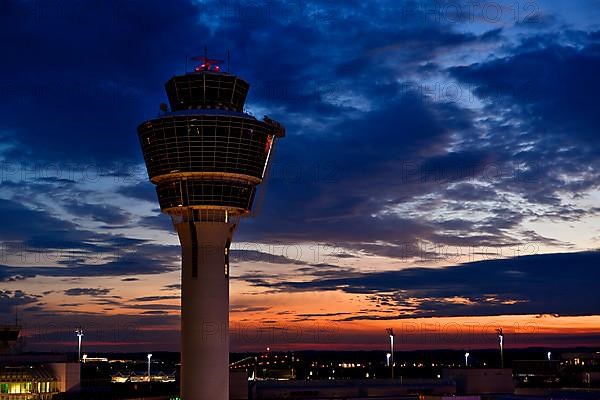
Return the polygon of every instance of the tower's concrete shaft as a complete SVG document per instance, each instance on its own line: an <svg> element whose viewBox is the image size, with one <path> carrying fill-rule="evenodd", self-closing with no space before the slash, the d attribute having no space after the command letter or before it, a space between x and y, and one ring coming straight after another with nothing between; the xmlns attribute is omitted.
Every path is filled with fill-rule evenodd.
<svg viewBox="0 0 600 400"><path fill-rule="evenodd" d="M218 222L191 222L178 222L176 226L182 247L182 347L181 398L186 399L212 399L229 400L228 363L229 352L228 329L229 304L228 255L229 247L235 227L234 223Z"/></svg>
<svg viewBox="0 0 600 400"><path fill-rule="evenodd" d="M160 115L141 124L138 128L138 134L150 180L155 184L161 211L170 215L178 232L182 248L182 336L181 399L186 400L228 400L229 374L228 310L229 306L229 248L237 221L250 213L258 185L264 180L275 140L285 135L285 130L281 124L265 116L262 121L243 111L249 85L243 79L210 67L211 63L205 63L192 73L173 77L165 85L171 109L163 107Z"/></svg>

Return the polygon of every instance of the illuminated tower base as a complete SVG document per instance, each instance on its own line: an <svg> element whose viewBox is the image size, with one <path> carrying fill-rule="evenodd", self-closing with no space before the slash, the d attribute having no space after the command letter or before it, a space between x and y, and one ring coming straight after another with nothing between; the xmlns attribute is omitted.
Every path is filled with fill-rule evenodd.
<svg viewBox="0 0 600 400"><path fill-rule="evenodd" d="M228 332L229 292L229 276L228 253L235 224L222 222L182 222L175 224L182 247L182 365L181 376L182 398L187 400L202 399L229 400L228 366L229 352Z"/></svg>

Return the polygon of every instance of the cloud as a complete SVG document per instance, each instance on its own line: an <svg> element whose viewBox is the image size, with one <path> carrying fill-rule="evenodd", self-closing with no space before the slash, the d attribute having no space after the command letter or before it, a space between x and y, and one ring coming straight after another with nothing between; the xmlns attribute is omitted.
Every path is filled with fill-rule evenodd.
<svg viewBox="0 0 600 400"><path fill-rule="evenodd" d="M304 240L330 242L342 245L348 242L366 242L374 238L399 242L420 234L427 236L434 230L427 223L391 215L373 215L440 186L433 180L422 182L408 182L403 172L407 165L421 165L423 154L445 154L444 147L449 141L452 134L470 129L470 113L448 104L435 104L416 93L408 96L397 87L396 98L388 99L386 104L370 112L359 113L352 119L342 121L326 130L343 134L322 136L318 135L286 137L275 157L274 163L277 167L265 188L268 192L263 204L258 210L258 221L244 221L239 230L240 240L260 240L262 236L269 240L288 241Z"/></svg>
<svg viewBox="0 0 600 400"><path fill-rule="evenodd" d="M447 240L435 223L419 218L400 217L389 211L411 200L459 182L490 164L492 152L480 148L448 150L456 138L474 135L476 114L456 103L437 101L419 89L423 62L438 66L450 54L498 44L504 39L500 28L474 33L456 29L453 21L441 21L428 14L403 15L404 8L392 3L383 8L358 5L342 8L343 19L325 4L326 21L311 19L311 12L324 6L309 3L298 18L275 18L257 32L254 18L206 18L212 7L184 2L165 11L159 2L146 2L142 7L133 2L117 14L100 4L92 17L87 9L69 3L40 9L49 18L32 27L10 21L4 29L30 34L28 48L52 55L52 61L39 77L41 84L24 79L21 92L9 85L7 94L21 97L5 120L13 143L4 156L16 162L37 156L41 164L68 161L75 170L90 171L94 177L124 177L114 190L127 198L155 203L155 194L141 167L135 127L164 96L160 83L173 73L176 53L189 54L187 45L171 47L176 39L196 34L211 38L214 48L231 48L235 59L253 59L251 65L236 63L235 71L254 84L247 106L272 110L276 118L283 118L290 133L276 151L272 177L260 192L267 192L265 202L256 201L260 220L243 222L237 239L293 242L307 240L342 244L351 250L369 247L374 254L391 254L388 248L371 245L372 239L397 244L419 240ZM60 202L65 211L82 219L106 223L103 229L137 226L174 233L167 216L159 215L131 216L130 204L104 204L98 199L80 199L72 187ZM62 73L74 55L87 50L90 37L96 42L95 52L66 77ZM91 19L91 24L83 25L77 20L52 25L51 35L39 36L45 25L64 16L58 11ZM54 120L42 115L43 127L22 114L44 101ZM15 20L32 18L30 5L14 2L10 8ZM500 233L485 231L481 242L507 241ZM58 246L77 247L73 242L53 244L48 236L35 243L43 247ZM6 70L25 75L21 58L6 65ZM133 52L123 41L119 26L126 26L129 39L138 44ZM406 166L413 166L422 179L416 182L405 177ZM69 52L64 47L45 42L55 37L68 38ZM307 43L316 43L300 58L288 49L303 47ZM148 33L145 24L128 21L123 15L133 15L155 27ZM53 180L66 185L82 181L61 176ZM18 40L7 49L7 55L22 48ZM63 122L64 109L73 110L75 117ZM327 60L321 59L324 50L335 49ZM40 130L54 142L39 141ZM96 24L99 19L113 21L108 27ZM406 24L398 24L398 15L404 16ZM395 225L404 228L401 234L391 228ZM98 180L95 195L103 191ZM252 50L243 44L252 39ZM152 51L141 51L150 42ZM107 52L111 57L96 56Z"/></svg>
<svg viewBox="0 0 600 400"><path fill-rule="evenodd" d="M384 271L347 275L341 270L338 276L302 281L248 281L254 285L280 291L299 291L303 292L340 290L347 293L367 295L372 303L387 307L394 314L383 316L375 314L347 317L351 320L360 319L395 319L423 317L524 314L595 315L600 304L594 293L594 284L600 273L595 266L600 260L600 252L581 252L538 255L474 262L440 268L411 267L395 271Z"/></svg>
<svg viewBox="0 0 600 400"><path fill-rule="evenodd" d="M176 310L180 310L181 306L180 305L168 304L162 304L158 303L156 304L131 304L124 306L127 308L138 310L156 310L163 311Z"/></svg>
<svg viewBox="0 0 600 400"><path fill-rule="evenodd" d="M112 289L104 288L71 288L64 291L65 296L90 296L94 297L105 296L110 293Z"/></svg>
<svg viewBox="0 0 600 400"><path fill-rule="evenodd" d="M13 315L16 309L26 305L30 305L39 301L42 296L27 293L21 290L17 290L13 291L9 290L0 290L0 312L4 315Z"/></svg>
<svg viewBox="0 0 600 400"><path fill-rule="evenodd" d="M5 199L0 199L0 218L3 222L0 226L0 230L3 240L27 240L34 241L36 233L51 235L63 235L68 238L70 232L76 230L76 226L72 223L50 215L43 211L30 209L14 201Z"/></svg>
<svg viewBox="0 0 600 400"><path fill-rule="evenodd" d="M230 313L245 313L260 312L267 311L271 309L271 307L260 306L256 306L234 305L230 305Z"/></svg>
<svg viewBox="0 0 600 400"><path fill-rule="evenodd" d="M476 85L475 93L487 101L501 101L500 106L506 106L509 102L519 107L523 118L529 118L532 127L540 134L559 135L581 140L588 145L595 147L599 144L595 129L600 123L600 117L595 113L594 100L590 94L600 89L600 80L595 72L600 66L600 41L590 34L589 39L584 41L577 46L563 45L552 34L548 39L555 39L546 46L536 49L525 49L517 47L512 54L505 57L467 66L450 68L450 72L459 79Z"/></svg>
<svg viewBox="0 0 600 400"><path fill-rule="evenodd" d="M172 222L169 216L161 213L155 215L142 217L137 223L139 226L153 229L166 231L171 233L175 232Z"/></svg>
<svg viewBox="0 0 600 400"><path fill-rule="evenodd" d="M600 80L595 72L600 66L600 43L597 32L569 31L563 34L549 33L522 40L521 44L508 49L508 55L469 65L449 68L450 74L459 80L474 87L474 91L484 104L484 114L497 116L487 122L495 140L489 145L498 158L513 165L517 179L499 179L495 188L521 195L529 202L555 208L548 213L570 207L562 199L566 193L573 198L583 198L590 191L598 188L600 164L600 142L597 134L600 118L596 110L595 97L589 94L600 91ZM578 213L584 210L572 210Z"/></svg>
<svg viewBox="0 0 600 400"><path fill-rule="evenodd" d="M85 5L60 1L51 5L11 0L0 4L0 34L4 41L1 90L8 102L0 111L0 278L8 285L30 285L33 277L69 278L106 277L131 283L139 275L165 274L179 269L180 248L158 244L165 234L176 234L168 217L150 209L157 197L145 173L135 131L140 122L155 115L165 98L163 81L184 70L185 56L202 50L188 38L205 37L210 55L219 58L231 49L231 70L252 83L247 109L258 115L266 113L286 124L288 135L277 145L268 181L261 186L253 218L242 222L235 240L294 246L299 244L332 249L326 260L310 263L250 248L234 249L232 262L267 262L270 270L242 274L238 279L271 291L339 290L365 295L373 309L349 318L389 318L437 315L490 315L531 312L537 314L590 312L593 302L584 291L590 286L575 275L590 277L585 256L570 255L562 261L576 269L566 275L553 258L525 258L450 266L441 269L419 268L365 274L333 264L341 260L359 264L372 255L403 261L416 256L440 263L439 254L431 246L473 246L493 257L497 249L528 244L571 250L583 248L579 234L572 244L533 229L529 222L575 223L598 214L600 209L582 204L598 186L599 152L597 128L600 124L593 94L598 92L599 32L578 30L550 11L509 28L510 24L446 18L421 10L406 10L406 3L394 2L338 4L277 2L276 12L297 9L297 13L269 14L271 2L252 4L257 15L223 13L227 5L186 1L166 6L161 1L132 0L117 9L97 0ZM160 302L177 296L146 296L135 299L131 309L146 313L143 323L175 321L169 313L177 308ZM438 90L456 86L472 89L475 97L466 100L440 96ZM551 277L565 281L565 290L574 295L559 303L545 291L563 298ZM93 301L111 311L124 302L102 297ZM30 312L41 310L33 300L6 294L8 302L30 301ZM544 260L549 269L538 268L523 260ZM160 288L169 295L180 289L179 283ZM162 340L161 334L147 333L145 340ZM60 335L39 335L37 339L59 340ZM92 287L66 289L83 294ZM114 324L125 322L120 317L109 319Z"/></svg>
<svg viewBox="0 0 600 400"><path fill-rule="evenodd" d="M72 202L74 203L64 205L70 213L79 217L85 217L95 221L103 222L110 225L117 225L126 224L130 219L130 214L123 210L117 207L100 204L89 204L77 202Z"/></svg>
<svg viewBox="0 0 600 400"><path fill-rule="evenodd" d="M140 297L132 299L132 301L145 302L150 302L162 300L179 300L181 296L146 296L144 297Z"/></svg>
<svg viewBox="0 0 600 400"><path fill-rule="evenodd" d="M54 277L96 277L107 276L119 277L131 275L149 275L165 273L180 268L179 254L180 250L177 246L142 244L126 249L121 249L115 253L103 253L92 255L87 262L69 257L63 258L60 262L61 266L35 265L10 266L0 264L0 280L6 280L13 279L16 275L25 278L32 278L37 276Z"/></svg>
<svg viewBox="0 0 600 400"><path fill-rule="evenodd" d="M118 193L131 198L150 202L155 203L157 202L157 197L156 192L154 186L149 181L144 180L140 182L132 185L126 186L119 188Z"/></svg>
<svg viewBox="0 0 600 400"><path fill-rule="evenodd" d="M4 127L18 133L13 137L19 145L10 153L13 159L53 161L71 160L80 162L82 166L109 165L116 161L131 162L140 158L135 130L138 123L154 109L159 105L145 99L160 97L161 86L154 83L163 81L183 63L183 55L191 53L188 37L206 37L208 32L204 26L197 23L198 9L190 2L183 2L166 7L158 1L137 1L129 2L116 10L99 1L85 5L64 1L49 5L10 0L0 24L0 35L6 39L4 73L14 78L0 82L1 92L14 100L0 112ZM44 68L38 68L40 59L44 59ZM36 114L36 118L31 118L32 109ZM89 43L95 43L91 52Z"/></svg>

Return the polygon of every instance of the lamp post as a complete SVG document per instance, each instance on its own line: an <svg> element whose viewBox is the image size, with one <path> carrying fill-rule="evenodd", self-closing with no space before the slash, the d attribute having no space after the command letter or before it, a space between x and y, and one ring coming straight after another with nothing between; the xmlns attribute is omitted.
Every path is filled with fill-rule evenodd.
<svg viewBox="0 0 600 400"><path fill-rule="evenodd" d="M551 361L551 353L549 350L547 353L547 357L548 361Z"/></svg>
<svg viewBox="0 0 600 400"><path fill-rule="evenodd" d="M147 356L148 362L148 382L151 382L151 362L152 354L148 354Z"/></svg>
<svg viewBox="0 0 600 400"><path fill-rule="evenodd" d="M82 339L83 335L84 335L82 327L78 327L75 331L78 338L78 360L80 363L81 359L81 355Z"/></svg>
<svg viewBox="0 0 600 400"><path fill-rule="evenodd" d="M390 338L390 346L391 350L390 355L391 353L390 359L391 357L389 364L391 368L391 378L394 379L394 333L392 328L387 328L386 330Z"/></svg>
<svg viewBox="0 0 600 400"><path fill-rule="evenodd" d="M501 362L501 368L505 367L504 366L503 351L503 339L504 337L502 328L497 328L496 331L498 335L499 341L500 354Z"/></svg>
<svg viewBox="0 0 600 400"><path fill-rule="evenodd" d="M467 351L465 354L465 365L467 368L469 364L468 363L468 359L470 355L469 351L468 353Z"/></svg>
<svg viewBox="0 0 600 400"><path fill-rule="evenodd" d="M291 361L291 375L292 379L295 379L295 376L294 365L295 358L292 352Z"/></svg>
<svg viewBox="0 0 600 400"><path fill-rule="evenodd" d="M254 367L254 380L258 380L258 356L255 356L254 358L255 362Z"/></svg>

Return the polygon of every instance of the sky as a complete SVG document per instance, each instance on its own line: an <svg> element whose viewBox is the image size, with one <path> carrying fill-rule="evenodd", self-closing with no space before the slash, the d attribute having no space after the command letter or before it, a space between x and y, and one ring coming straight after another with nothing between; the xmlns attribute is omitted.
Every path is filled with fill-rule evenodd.
<svg viewBox="0 0 600 400"><path fill-rule="evenodd" d="M75 351L75 327L84 326L84 351L177 351L179 346L180 249L170 219L160 213L154 189L148 180L136 133L137 124L156 115L165 99L164 81L186 71L186 58L207 52L211 57L225 59L230 52L229 70L252 84L245 111L257 116L268 115L286 125L288 135L278 143L266 183L262 184L252 217L241 221L231 249L231 351L322 349L386 349L388 326L397 332L397 350L448 348L467 349L495 347L495 328L504 327L506 347L598 345L600 337L600 297L597 293L600 259L600 123L597 96L600 91L600 1L541 1L284 1L220 2L133 0L127 2L8 0L0 2L0 94L0 323L13 323L17 314L29 350Z"/></svg>

